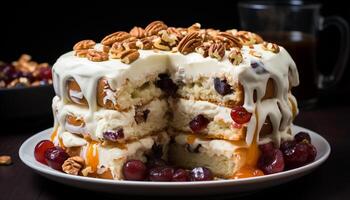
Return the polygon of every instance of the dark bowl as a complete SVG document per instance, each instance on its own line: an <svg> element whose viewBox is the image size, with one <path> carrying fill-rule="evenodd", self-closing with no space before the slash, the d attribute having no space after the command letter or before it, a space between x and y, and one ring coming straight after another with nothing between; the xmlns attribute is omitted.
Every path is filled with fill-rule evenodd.
<svg viewBox="0 0 350 200"><path fill-rule="evenodd" d="M40 86L23 88L18 88L0 89L0 120L4 120L6 121L10 120L25 119L32 119L52 116L52 109L51 105L52 103L52 99L55 95L55 93L52 85L44 85Z"/></svg>

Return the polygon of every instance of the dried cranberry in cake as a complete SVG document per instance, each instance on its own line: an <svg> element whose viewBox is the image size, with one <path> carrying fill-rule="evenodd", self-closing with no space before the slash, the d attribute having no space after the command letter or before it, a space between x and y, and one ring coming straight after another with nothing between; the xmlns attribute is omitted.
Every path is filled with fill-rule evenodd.
<svg viewBox="0 0 350 200"><path fill-rule="evenodd" d="M123 166L122 171L124 178L124 179L128 180L139 181L145 180L147 175L147 168L145 164L142 161L138 160L128 160Z"/></svg>
<svg viewBox="0 0 350 200"><path fill-rule="evenodd" d="M232 90L231 85L228 84L226 79L222 80L219 79L221 78L214 78L214 87L217 92L221 95L224 96L228 94L232 94L233 92L233 88Z"/></svg>
<svg viewBox="0 0 350 200"><path fill-rule="evenodd" d="M300 132L298 133L294 136L294 140L297 142L301 142L305 140L309 142L307 143L311 143L311 138L309 134L305 132Z"/></svg>
<svg viewBox="0 0 350 200"><path fill-rule="evenodd" d="M192 169L190 173L190 180L193 181L204 181L213 180L214 177L212 173L208 168L202 167L197 167L193 169Z"/></svg>
<svg viewBox="0 0 350 200"><path fill-rule="evenodd" d="M65 160L66 160L70 157L69 156L61 147L56 146L51 148L50 148L45 151L45 160L50 167L57 170L62 170L62 166Z"/></svg>
<svg viewBox="0 0 350 200"><path fill-rule="evenodd" d="M190 120L189 126L193 132L199 132L206 128L209 123L209 120L202 115L201 113L200 115L197 115L191 122Z"/></svg>
<svg viewBox="0 0 350 200"><path fill-rule="evenodd" d="M35 147L34 152L34 156L37 161L43 163L43 164L47 164L47 162L45 160L45 151L50 148L54 147L54 145L51 141L47 140L43 140L38 143L37 144Z"/></svg>
<svg viewBox="0 0 350 200"><path fill-rule="evenodd" d="M282 152L278 149L275 149L274 147L274 149L263 152L263 151L258 160L258 165L257 163L258 168L264 172L264 174L271 174L280 172L284 170L285 166L285 164Z"/></svg>
<svg viewBox="0 0 350 200"><path fill-rule="evenodd" d="M48 80L52 79L52 75L51 68L47 67L44 67L40 69L40 79Z"/></svg>
<svg viewBox="0 0 350 200"><path fill-rule="evenodd" d="M263 63L261 61L255 60L257 61L253 60L250 65L251 65L252 69L256 72L254 73L260 74L264 74L268 72L265 68Z"/></svg>
<svg viewBox="0 0 350 200"><path fill-rule="evenodd" d="M245 108L241 106L238 106L234 108L231 111L231 117L233 120L234 121L239 124L243 124L249 122L252 114L248 112Z"/></svg>
<svg viewBox="0 0 350 200"><path fill-rule="evenodd" d="M185 181L189 181L189 172L187 170L183 169L177 169L174 173L172 179L172 181L178 182L183 181L183 182Z"/></svg>
<svg viewBox="0 0 350 200"><path fill-rule="evenodd" d="M150 169L149 174L149 179L152 181L171 181L173 177L175 171L173 167L165 166L159 166L161 167L157 167Z"/></svg>
<svg viewBox="0 0 350 200"><path fill-rule="evenodd" d="M115 130L111 130L104 132L103 133L103 138L108 141L115 142L119 140L120 139L124 138L124 133L122 128L121 128L114 131Z"/></svg>
<svg viewBox="0 0 350 200"><path fill-rule="evenodd" d="M175 97L178 89L178 87L167 74L159 74L159 80L156 81L156 86L166 93L169 96Z"/></svg>

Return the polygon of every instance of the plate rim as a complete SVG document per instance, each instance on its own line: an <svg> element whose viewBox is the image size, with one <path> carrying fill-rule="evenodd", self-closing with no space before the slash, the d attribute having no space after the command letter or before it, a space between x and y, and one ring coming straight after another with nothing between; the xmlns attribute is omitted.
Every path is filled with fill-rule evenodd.
<svg viewBox="0 0 350 200"><path fill-rule="evenodd" d="M157 187L196 187L221 186L241 184L248 184L253 182L256 183L274 180L277 179L287 178L293 175L301 174L312 170L318 167L327 160L331 152L331 147L327 140L319 134L311 130L297 125L293 125L293 127L306 130L310 132L321 140L325 145L326 151L320 158L313 162L301 167L273 174L256 177L245 178L237 179L226 179L211 181L183 182L160 182L140 181L118 180L113 180L97 178L71 175L61 172L57 171L46 166L44 164L38 163L34 165L28 160L26 158L24 150L25 146L34 146L29 143L40 135L53 129L52 127L41 131L33 135L25 140L21 145L18 152L21 161L27 166L32 169L37 173L41 174L45 176L52 176L67 179L74 181L83 182L87 182L97 184L101 184L126 186Z"/></svg>

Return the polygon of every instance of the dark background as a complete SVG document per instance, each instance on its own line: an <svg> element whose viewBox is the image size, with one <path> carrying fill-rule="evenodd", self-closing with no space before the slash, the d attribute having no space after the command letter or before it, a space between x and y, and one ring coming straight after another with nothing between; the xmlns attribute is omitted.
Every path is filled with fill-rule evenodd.
<svg viewBox="0 0 350 200"><path fill-rule="evenodd" d="M52 1L48 2L41 2L37 5L31 4L26 5L21 2L9 2L13 5L8 4L1 6L0 17L1 33L0 42L0 60L9 62L15 60L23 53L27 53L33 56L33 60L47 62L53 64L60 55L71 50L73 45L78 41L84 39L92 39L99 42L104 36L118 30L129 30L135 25L144 27L150 22L158 19L162 20L170 26L179 26L186 27L196 22L200 22L203 27L211 27L221 29L239 28L239 20L237 10L237 1L168 1L158 2L126 1L123 3L116 1L114 6L111 2L86 2L75 5L65 3L58 1ZM321 71L327 73L332 69L337 53L337 48L339 44L337 31L333 30L328 30L320 34L319 63L319 67ZM350 9L346 1L334 0L322 0L323 7L321 12L323 16L338 15L350 22ZM339 96L350 95L350 70L348 66L340 85L329 92L327 92L327 96ZM335 98L327 98L328 104L339 103L331 100ZM302 73L302 69L298 70Z"/></svg>

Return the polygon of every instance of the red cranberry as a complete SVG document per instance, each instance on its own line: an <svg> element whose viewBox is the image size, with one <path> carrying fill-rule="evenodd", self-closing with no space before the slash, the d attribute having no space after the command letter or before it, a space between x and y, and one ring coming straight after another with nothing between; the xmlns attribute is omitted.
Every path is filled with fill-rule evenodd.
<svg viewBox="0 0 350 200"><path fill-rule="evenodd" d="M160 166L162 167L157 167L150 169L149 174L149 179L152 181L171 181L173 177L174 173L174 168L166 166Z"/></svg>
<svg viewBox="0 0 350 200"><path fill-rule="evenodd" d="M159 80L156 81L156 86L166 93L169 96L175 97L178 89L178 87L167 74L159 74Z"/></svg>
<svg viewBox="0 0 350 200"><path fill-rule="evenodd" d="M181 182L181 181L186 182L184 181L189 181L189 172L187 170L183 169L177 169L174 173L172 179L172 181Z"/></svg>
<svg viewBox="0 0 350 200"><path fill-rule="evenodd" d="M284 170L285 165L283 156L282 152L278 149L273 149L273 150L268 152L268 151L262 153L258 160L258 168L264 172L264 174L271 174L280 172Z"/></svg>
<svg viewBox="0 0 350 200"><path fill-rule="evenodd" d="M302 143L304 142L300 143L295 143L295 145L291 145L287 147L289 148L284 147L282 148L285 162L287 168L294 168L302 166L306 164L307 164L308 160L309 152L309 144L307 143Z"/></svg>
<svg viewBox="0 0 350 200"><path fill-rule="evenodd" d="M234 108L231 111L231 117L233 120L234 121L239 124L243 124L249 122L252 114L247 111L246 110L245 108L241 106L238 106Z"/></svg>
<svg viewBox="0 0 350 200"><path fill-rule="evenodd" d="M300 132L298 133L294 136L294 140L298 143L303 141L305 140L309 143L311 143L311 138L309 134L305 132Z"/></svg>
<svg viewBox="0 0 350 200"><path fill-rule="evenodd" d="M200 115L197 115L191 122L190 120L189 126L193 132L199 132L206 128L209 123L209 120L202 115L201 113Z"/></svg>
<svg viewBox="0 0 350 200"><path fill-rule="evenodd" d="M65 163L63 162L69 158L69 155L60 147L56 146L51 148L50 148L45 151L45 159L48 165L49 166L54 169L58 170L62 170L62 164Z"/></svg>
<svg viewBox="0 0 350 200"><path fill-rule="evenodd" d="M128 160L123 166L123 167L122 171L125 179L127 180L140 181L145 180L145 179L147 175L147 168L145 164L142 161L138 160Z"/></svg>
<svg viewBox="0 0 350 200"><path fill-rule="evenodd" d="M192 170L190 173L190 180L193 181L204 181L213 180L214 177L212 173L208 168L202 167L197 167L193 169Z"/></svg>
<svg viewBox="0 0 350 200"><path fill-rule="evenodd" d="M273 143L271 142L268 143L260 145L259 146L260 151L263 153L267 153L271 152L275 149Z"/></svg>
<svg viewBox="0 0 350 200"><path fill-rule="evenodd" d="M317 149L312 144L308 144L308 154L307 163L310 163L314 161L316 157L317 153Z"/></svg>
<svg viewBox="0 0 350 200"><path fill-rule="evenodd" d="M225 96L225 95L233 93L233 88L232 90L231 85L228 84L226 79L222 80L219 79L221 78L214 78L214 87L215 89L220 95Z"/></svg>
<svg viewBox="0 0 350 200"><path fill-rule="evenodd" d="M51 68L47 67L43 68L41 68L40 71L40 79L43 79L48 80L52 79L52 75Z"/></svg>
<svg viewBox="0 0 350 200"><path fill-rule="evenodd" d="M114 142L118 141L120 139L124 138L124 133L122 128L119 129L115 131L109 131L103 132L103 138L109 141Z"/></svg>
<svg viewBox="0 0 350 200"><path fill-rule="evenodd" d="M47 165L47 162L45 160L45 151L50 148L54 147L54 145L51 141L47 140L43 140L39 142L35 147L34 152L34 156L37 161Z"/></svg>

